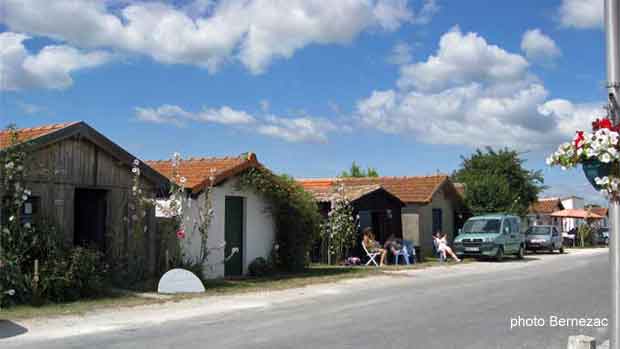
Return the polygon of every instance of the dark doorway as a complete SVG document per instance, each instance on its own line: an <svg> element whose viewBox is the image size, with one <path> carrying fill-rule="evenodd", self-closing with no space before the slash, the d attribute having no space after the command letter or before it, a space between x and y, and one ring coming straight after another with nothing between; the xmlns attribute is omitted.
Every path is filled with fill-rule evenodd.
<svg viewBox="0 0 620 349"><path fill-rule="evenodd" d="M439 232L443 232L443 216L442 209L432 209L432 233Z"/></svg>
<svg viewBox="0 0 620 349"><path fill-rule="evenodd" d="M84 189L76 189L74 201L74 245L78 246L98 248L101 251L105 251L106 221L106 190Z"/></svg>
<svg viewBox="0 0 620 349"><path fill-rule="evenodd" d="M388 224L387 215L385 211L373 211L371 214L372 224L372 228L375 235L376 240L383 244L387 239L391 233L390 229L390 225Z"/></svg>
<svg viewBox="0 0 620 349"><path fill-rule="evenodd" d="M225 276L239 276L243 274L243 240L244 218L244 199L240 197L227 196L225 200L225 239L226 243L225 248L225 256L230 257L225 263ZM231 249L236 248L237 251L234 255Z"/></svg>

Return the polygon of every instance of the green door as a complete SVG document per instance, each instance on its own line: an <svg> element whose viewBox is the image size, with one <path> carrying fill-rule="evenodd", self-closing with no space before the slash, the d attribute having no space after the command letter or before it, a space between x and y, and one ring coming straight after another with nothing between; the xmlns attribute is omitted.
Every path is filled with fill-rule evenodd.
<svg viewBox="0 0 620 349"><path fill-rule="evenodd" d="M242 265L243 248L244 202L242 197L227 196L225 200L225 242L226 240L225 253L226 257L231 256L233 248L239 249L236 253L225 262L225 276L239 276L243 274L243 263Z"/></svg>

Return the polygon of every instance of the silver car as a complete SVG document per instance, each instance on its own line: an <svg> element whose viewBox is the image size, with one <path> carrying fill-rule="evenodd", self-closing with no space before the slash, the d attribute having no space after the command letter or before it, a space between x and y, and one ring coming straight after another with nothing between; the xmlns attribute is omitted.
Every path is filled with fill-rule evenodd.
<svg viewBox="0 0 620 349"><path fill-rule="evenodd" d="M564 253L562 236L556 228L556 227L549 225L542 225L540 226L534 226L529 228L526 232L526 249L530 251L538 251L542 250L554 253L557 249L560 253Z"/></svg>

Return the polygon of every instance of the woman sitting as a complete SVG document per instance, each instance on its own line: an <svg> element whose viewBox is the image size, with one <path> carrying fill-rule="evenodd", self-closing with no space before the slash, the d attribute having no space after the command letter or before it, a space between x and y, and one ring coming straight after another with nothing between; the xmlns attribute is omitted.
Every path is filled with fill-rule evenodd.
<svg viewBox="0 0 620 349"><path fill-rule="evenodd" d="M376 241L373 233L372 228L368 227L363 230L363 238L362 243L366 250L370 253L380 253L381 256L379 265L383 267L385 260L387 254L387 250L381 247L381 245Z"/></svg>
<svg viewBox="0 0 620 349"><path fill-rule="evenodd" d="M443 253L445 257L446 256L448 255L452 257L455 261L460 262L462 261L454 254L454 253L452 249L448 246L446 234L439 232L437 232L433 237L438 253Z"/></svg>

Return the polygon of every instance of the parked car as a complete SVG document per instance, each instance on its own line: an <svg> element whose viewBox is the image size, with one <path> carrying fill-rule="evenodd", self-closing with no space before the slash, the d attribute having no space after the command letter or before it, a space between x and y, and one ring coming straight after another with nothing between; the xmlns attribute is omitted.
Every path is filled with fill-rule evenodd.
<svg viewBox="0 0 620 349"><path fill-rule="evenodd" d="M543 225L539 226L534 226L529 228L526 232L526 250L533 251L537 251L544 250L552 253L557 250L561 253L564 253L563 238L559 231L554 226L548 225Z"/></svg>
<svg viewBox="0 0 620 349"><path fill-rule="evenodd" d="M525 251L525 244L524 235L521 231L520 226L521 222L519 217L511 215L499 214L473 217L467 220L454 242L454 249L456 254L460 257L464 256L481 257L492 257L499 261L503 259L505 255L513 255L519 258L523 258Z"/></svg>

